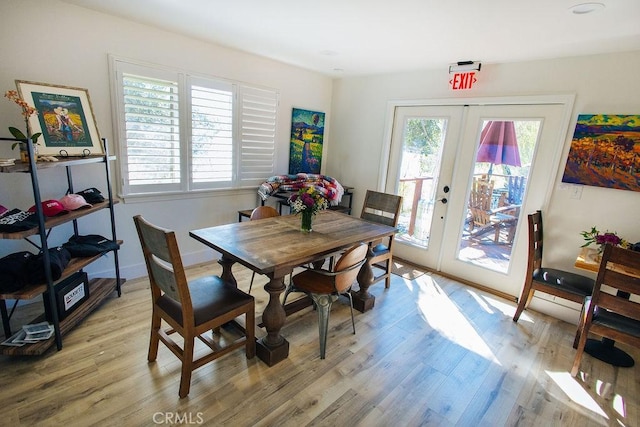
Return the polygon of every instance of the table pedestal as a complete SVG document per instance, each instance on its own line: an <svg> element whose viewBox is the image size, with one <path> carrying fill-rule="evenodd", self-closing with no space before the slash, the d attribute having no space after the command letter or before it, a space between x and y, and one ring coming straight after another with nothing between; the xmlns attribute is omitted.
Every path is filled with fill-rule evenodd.
<svg viewBox="0 0 640 427"><path fill-rule="evenodd" d="M270 280L264 288L269 295L269 301L263 312L262 321L267 332L266 336L257 341L256 352L257 356L269 366L272 366L288 357L289 349L289 342L279 333L286 320L286 313L280 301L280 296L285 289L284 282L286 274L276 277L269 275Z"/></svg>
<svg viewBox="0 0 640 427"><path fill-rule="evenodd" d="M372 283L374 279L374 276L372 268L370 264L370 260L373 256L373 252L369 248L367 255L367 262L364 263L358 274L357 279L359 286L359 290L350 292L352 296L353 303L353 307L360 312L365 312L372 309L375 303L375 297L368 292L369 287Z"/></svg>
<svg viewBox="0 0 640 427"><path fill-rule="evenodd" d="M278 277L269 276L270 280L264 288L269 294L269 301L263 312L262 319L262 324L267 331L267 336L256 341L256 355L269 366L272 366L288 357L289 351L289 342L279 333L285 322L286 316L285 310L280 302L280 296L285 289L284 282L285 273L282 276ZM235 261L227 258L224 256L217 262L222 266L222 270L221 278L237 288L237 282L232 273L232 267Z"/></svg>
<svg viewBox="0 0 640 427"><path fill-rule="evenodd" d="M601 339L603 340L588 339L585 345L584 351L588 354L602 361L618 367L630 367L634 366L634 361L632 357L622 350L614 346L615 342L613 340L606 338Z"/></svg>
<svg viewBox="0 0 640 427"><path fill-rule="evenodd" d="M625 352L618 348L614 347L615 341L604 336L600 341L593 339L588 339L585 345L584 351L588 354L598 359L614 366L623 367L631 367L635 364L633 358ZM615 296L629 300L630 294L624 291L618 290Z"/></svg>
<svg viewBox="0 0 640 427"><path fill-rule="evenodd" d="M287 340L283 338L282 342L278 346L273 347L268 344L264 342L266 337L257 340L256 345L256 355L264 362L269 366L272 366L288 357L289 349L289 344Z"/></svg>

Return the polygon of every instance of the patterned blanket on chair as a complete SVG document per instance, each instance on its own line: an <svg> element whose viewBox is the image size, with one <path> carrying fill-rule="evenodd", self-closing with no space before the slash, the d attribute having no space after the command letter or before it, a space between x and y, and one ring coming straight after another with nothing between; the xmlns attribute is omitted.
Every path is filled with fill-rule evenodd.
<svg viewBox="0 0 640 427"><path fill-rule="evenodd" d="M272 195L279 191L288 191L295 192L302 188L313 187L327 199L330 205L338 205L344 193L344 189L338 181L331 177L319 174L299 173L290 175L278 175L270 177L263 183L259 186L258 193L262 200L265 200Z"/></svg>

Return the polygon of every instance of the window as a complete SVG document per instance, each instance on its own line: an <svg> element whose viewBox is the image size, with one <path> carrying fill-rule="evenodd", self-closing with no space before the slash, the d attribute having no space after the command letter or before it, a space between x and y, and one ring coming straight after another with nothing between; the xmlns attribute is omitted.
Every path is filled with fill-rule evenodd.
<svg viewBox="0 0 640 427"><path fill-rule="evenodd" d="M255 187L274 173L276 116L278 96L277 91L225 80L191 75L182 71L156 68L113 59L112 64L116 82L114 90L119 140L118 149L122 182L122 192L124 196L174 193L225 188Z"/></svg>

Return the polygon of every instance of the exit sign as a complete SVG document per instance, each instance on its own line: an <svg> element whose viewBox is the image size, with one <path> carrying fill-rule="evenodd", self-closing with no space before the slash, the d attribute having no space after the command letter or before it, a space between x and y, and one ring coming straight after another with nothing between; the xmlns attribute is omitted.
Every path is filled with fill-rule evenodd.
<svg viewBox="0 0 640 427"><path fill-rule="evenodd" d="M453 90L458 90L471 89L474 83L477 82L475 70L470 72L455 73L452 78L449 82Z"/></svg>

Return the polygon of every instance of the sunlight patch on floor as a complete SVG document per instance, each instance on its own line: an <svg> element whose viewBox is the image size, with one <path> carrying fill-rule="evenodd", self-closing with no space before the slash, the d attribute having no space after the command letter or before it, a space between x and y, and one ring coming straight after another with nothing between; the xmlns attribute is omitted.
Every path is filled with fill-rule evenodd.
<svg viewBox="0 0 640 427"><path fill-rule="evenodd" d="M487 313L494 314L496 311L501 313L507 317L513 317L515 313L516 307L512 304L507 302L500 298L494 298L488 295L481 294L469 288L467 292L477 301L480 306L484 308ZM518 320L526 322L533 323L533 319L524 312L523 312Z"/></svg>
<svg viewBox="0 0 640 427"><path fill-rule="evenodd" d="M545 371L549 376L572 401L591 411L596 413L607 419L609 418L599 405L589 394L577 380L571 376L569 372L561 372Z"/></svg>
<svg viewBox="0 0 640 427"><path fill-rule="evenodd" d="M488 252L487 247L490 245L484 245L481 243L476 245L478 247L471 246L461 247L458 253L458 259L462 262L468 263L491 270L502 273L506 273L509 265L509 256L503 257L504 258L488 255L487 252Z"/></svg>
<svg viewBox="0 0 640 427"><path fill-rule="evenodd" d="M418 295L417 304L422 315L429 325L451 341L495 363L500 363L491 350L466 317L453 302L432 276L424 275L414 282L418 287ZM413 287L408 283L409 288Z"/></svg>
<svg viewBox="0 0 640 427"><path fill-rule="evenodd" d="M623 397L617 394L616 394L613 399L612 404L613 409L624 418L626 418L627 414L627 412L625 402Z"/></svg>

